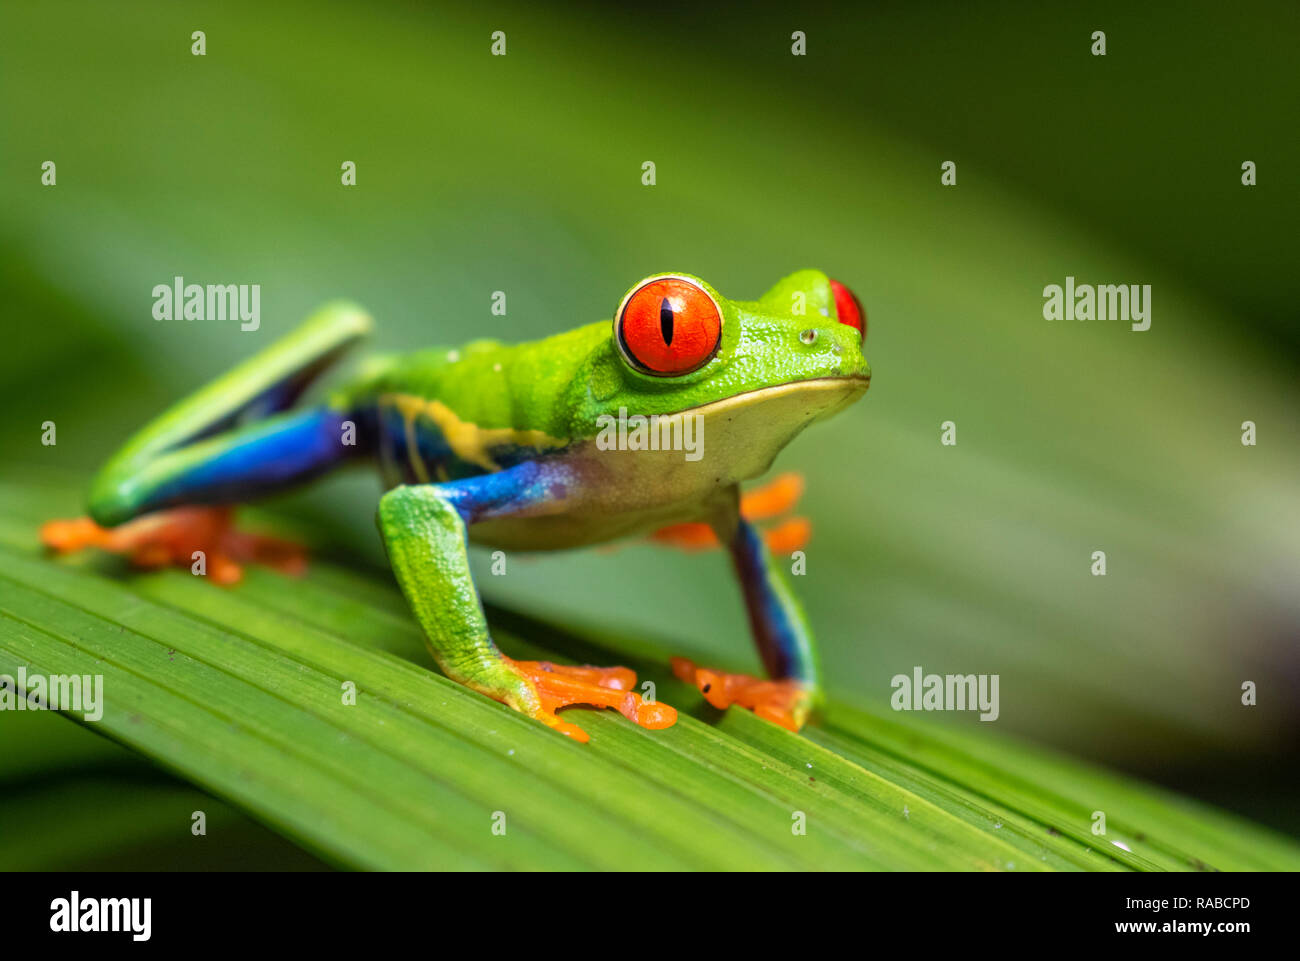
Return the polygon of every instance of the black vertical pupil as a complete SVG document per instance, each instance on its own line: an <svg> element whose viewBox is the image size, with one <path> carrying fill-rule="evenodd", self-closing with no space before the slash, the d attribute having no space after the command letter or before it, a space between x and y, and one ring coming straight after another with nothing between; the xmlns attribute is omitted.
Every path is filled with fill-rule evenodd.
<svg viewBox="0 0 1300 961"><path fill-rule="evenodd" d="M671 346L674 332L674 314L669 298L662 298L660 309L660 323L663 339L666 345Z"/></svg>

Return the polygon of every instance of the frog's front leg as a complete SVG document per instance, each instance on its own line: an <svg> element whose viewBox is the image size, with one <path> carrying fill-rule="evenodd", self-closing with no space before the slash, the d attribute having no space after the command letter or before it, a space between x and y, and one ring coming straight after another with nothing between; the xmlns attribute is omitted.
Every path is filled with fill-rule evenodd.
<svg viewBox="0 0 1300 961"><path fill-rule="evenodd" d="M821 698L818 661L812 633L803 609L759 530L741 516L739 490L733 487L719 497L711 509L710 523L720 543L726 544L742 587L752 633L770 680L702 668L683 658L673 658L673 672L681 679L696 685L709 703L722 710L734 703L752 709L758 715L796 732L802 728Z"/></svg>
<svg viewBox="0 0 1300 961"><path fill-rule="evenodd" d="M558 708L578 704L617 708L626 718L653 730L675 724L676 711L666 704L645 702L634 690L636 675L627 668L566 667L545 662L514 661L501 653L490 637L483 609L470 573L465 528L477 521L506 516L562 496L567 479L562 469L528 461L508 470L444 484L399 486L386 493L379 503L378 522L396 578L424 633L430 651L446 676L540 721L577 740L589 740L583 729L556 716Z"/></svg>

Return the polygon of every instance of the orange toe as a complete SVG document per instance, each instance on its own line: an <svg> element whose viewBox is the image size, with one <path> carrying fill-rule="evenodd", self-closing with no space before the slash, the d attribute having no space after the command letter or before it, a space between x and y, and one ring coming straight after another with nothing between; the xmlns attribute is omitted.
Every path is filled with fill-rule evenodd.
<svg viewBox="0 0 1300 961"><path fill-rule="evenodd" d="M751 521L770 519L792 510L798 502L804 490L804 480L799 473L788 472L779 475L764 485L742 493L740 501L740 512L745 519Z"/></svg>
<svg viewBox="0 0 1300 961"><path fill-rule="evenodd" d="M542 710L536 718L578 741L585 742L589 740L588 734L576 725L561 720L556 714L559 709L573 705L584 704L602 708L614 708L636 724L655 730L671 727L677 720L677 710L666 704L646 701L632 689L636 682L636 673L625 667L564 666L545 661L515 661L507 659L513 668L532 682L539 696Z"/></svg>
<svg viewBox="0 0 1300 961"><path fill-rule="evenodd" d="M775 554L789 554L802 549L807 545L811 537L811 524L806 518L796 517L776 526L762 531L764 540L771 552Z"/></svg>
<svg viewBox="0 0 1300 961"><path fill-rule="evenodd" d="M651 540L669 546L688 551L707 550L718 546L718 540L712 528L706 523L693 522L673 525L659 529L651 535Z"/></svg>
<svg viewBox="0 0 1300 961"><path fill-rule="evenodd" d="M697 687L710 704L719 709L725 709L734 704L751 709L757 715L795 732L799 731L807 721L811 706L811 693L805 685L792 679L766 680L743 674L726 672L698 667L689 659L676 657L670 661L676 677Z"/></svg>
<svg viewBox="0 0 1300 961"><path fill-rule="evenodd" d="M109 532L96 524L88 516L64 520L58 519L45 522L40 529L40 538L44 545L60 553L75 551L88 546L96 546L105 542Z"/></svg>

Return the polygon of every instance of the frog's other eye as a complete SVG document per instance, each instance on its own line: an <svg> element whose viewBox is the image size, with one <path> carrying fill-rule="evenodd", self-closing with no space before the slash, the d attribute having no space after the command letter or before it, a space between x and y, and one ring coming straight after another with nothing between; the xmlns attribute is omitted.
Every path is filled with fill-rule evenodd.
<svg viewBox="0 0 1300 961"><path fill-rule="evenodd" d="M831 278L830 282L836 306L837 317L840 322L856 328L859 332L861 340L865 341L867 329L867 317L857 296L849 288Z"/></svg>
<svg viewBox="0 0 1300 961"><path fill-rule="evenodd" d="M649 280L633 290L624 300L615 319L616 338L622 352L632 365L646 373L661 376L675 376L690 373L706 364L715 355L720 342L722 321L720 309L710 294L694 282L678 277L662 277Z"/></svg>

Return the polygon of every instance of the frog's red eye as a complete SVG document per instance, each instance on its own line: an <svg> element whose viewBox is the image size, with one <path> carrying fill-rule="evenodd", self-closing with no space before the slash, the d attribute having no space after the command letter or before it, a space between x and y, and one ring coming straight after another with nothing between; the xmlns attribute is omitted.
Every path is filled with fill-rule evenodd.
<svg viewBox="0 0 1300 961"><path fill-rule="evenodd" d="M692 372L707 363L717 351L721 334L721 315L717 303L703 288L685 278L669 277L648 280L626 297L615 320L616 336L625 356L637 367L648 373L663 376L675 376Z"/></svg>
<svg viewBox="0 0 1300 961"><path fill-rule="evenodd" d="M845 286L832 278L830 282L835 302L838 321L858 329L861 339L865 341L867 329L867 316L855 294Z"/></svg>

